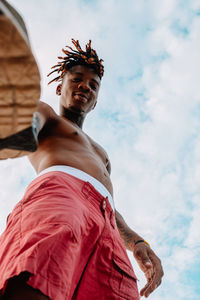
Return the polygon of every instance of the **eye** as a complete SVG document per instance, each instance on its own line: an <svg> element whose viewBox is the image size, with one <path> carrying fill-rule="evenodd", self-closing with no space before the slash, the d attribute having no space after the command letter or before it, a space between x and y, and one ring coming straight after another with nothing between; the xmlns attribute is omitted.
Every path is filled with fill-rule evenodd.
<svg viewBox="0 0 200 300"><path fill-rule="evenodd" d="M80 82L82 80L79 78L74 78L73 77L72 82Z"/></svg>
<svg viewBox="0 0 200 300"><path fill-rule="evenodd" d="M96 90L97 88L95 84L91 83L90 85L93 90Z"/></svg>

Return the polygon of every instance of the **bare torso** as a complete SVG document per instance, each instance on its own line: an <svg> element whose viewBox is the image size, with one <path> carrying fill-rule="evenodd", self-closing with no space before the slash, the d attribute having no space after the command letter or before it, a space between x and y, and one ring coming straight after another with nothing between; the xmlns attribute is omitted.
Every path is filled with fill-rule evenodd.
<svg viewBox="0 0 200 300"><path fill-rule="evenodd" d="M29 155L29 159L37 173L51 166L58 165L65 165L73 167L83 171L94 177L104 185L112 195L113 191L109 173L110 171L110 165L108 157L104 149L87 136L77 125L66 119L57 115L52 109L51 116L45 124L38 137L39 143L37 151ZM46 105L47 109L50 106Z"/></svg>

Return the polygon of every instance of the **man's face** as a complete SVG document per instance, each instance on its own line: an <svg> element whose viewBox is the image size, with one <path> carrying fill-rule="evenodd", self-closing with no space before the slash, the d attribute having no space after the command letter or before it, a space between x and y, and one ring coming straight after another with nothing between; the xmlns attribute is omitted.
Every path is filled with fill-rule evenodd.
<svg viewBox="0 0 200 300"><path fill-rule="evenodd" d="M60 101L61 106L69 110L79 113L85 114L92 110L95 106L97 101L98 92L100 87L100 77L96 74L94 70L86 66L80 65L76 65L71 68L66 74L63 80L62 84L57 87L57 94L61 96Z"/></svg>

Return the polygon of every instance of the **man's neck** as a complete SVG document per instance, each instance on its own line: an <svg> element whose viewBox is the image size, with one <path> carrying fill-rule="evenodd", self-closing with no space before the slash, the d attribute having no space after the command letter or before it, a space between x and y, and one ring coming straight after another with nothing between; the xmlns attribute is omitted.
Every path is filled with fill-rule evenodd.
<svg viewBox="0 0 200 300"><path fill-rule="evenodd" d="M69 120L75 124L82 129L83 123L84 122L85 116L79 112L67 109L63 107L62 106L61 115L61 116Z"/></svg>

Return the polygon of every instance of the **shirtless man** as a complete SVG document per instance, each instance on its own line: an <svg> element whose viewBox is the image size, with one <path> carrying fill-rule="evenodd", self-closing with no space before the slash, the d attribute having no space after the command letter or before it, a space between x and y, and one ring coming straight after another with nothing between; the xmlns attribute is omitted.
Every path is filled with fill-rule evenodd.
<svg viewBox="0 0 200 300"><path fill-rule="evenodd" d="M75 299L126 299L139 300L139 294L137 289L136 278L124 247L132 252L148 280L144 288L140 291L140 295L146 297L160 285L163 274L161 263L147 242L135 232L129 228L119 213L115 210L112 197L113 191L110 175L110 162L105 151L82 130L83 123L88 113L95 108L103 74L102 62L88 43L84 52L77 41L72 40L77 50L64 50L66 56L62 58L62 62L55 67L58 74L54 81L60 81L55 92L60 98L60 112L59 116L47 103L40 102L34 117L34 126L38 140L37 150L29 155L29 160L39 175L29 186L24 197L17 205L9 217L7 227L1 238L0 261L0 288L4 299L50 299L54 300Z"/></svg>

